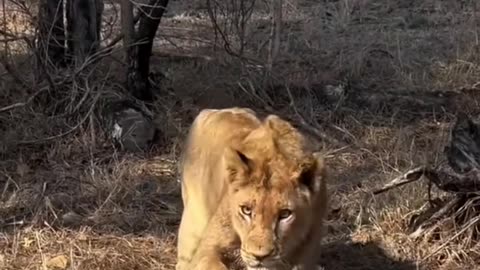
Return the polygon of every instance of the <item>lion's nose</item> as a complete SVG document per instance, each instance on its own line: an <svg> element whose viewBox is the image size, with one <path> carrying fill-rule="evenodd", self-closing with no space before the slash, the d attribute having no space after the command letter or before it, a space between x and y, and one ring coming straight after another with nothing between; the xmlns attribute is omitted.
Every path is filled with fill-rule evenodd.
<svg viewBox="0 0 480 270"><path fill-rule="evenodd" d="M257 252L250 254L258 261L262 261L267 258L273 255L275 251L275 249L273 248L269 249L259 250Z"/></svg>

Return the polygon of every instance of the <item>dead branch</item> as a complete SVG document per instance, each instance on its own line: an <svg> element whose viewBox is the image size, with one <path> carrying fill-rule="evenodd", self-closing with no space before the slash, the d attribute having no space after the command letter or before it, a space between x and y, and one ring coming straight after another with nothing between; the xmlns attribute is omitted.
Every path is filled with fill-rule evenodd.
<svg viewBox="0 0 480 270"><path fill-rule="evenodd" d="M373 191L373 194L376 195L387 191L394 188L413 182L419 180L423 174L425 170L425 167L421 166L422 167L417 167L408 171L400 176L392 180L381 188Z"/></svg>

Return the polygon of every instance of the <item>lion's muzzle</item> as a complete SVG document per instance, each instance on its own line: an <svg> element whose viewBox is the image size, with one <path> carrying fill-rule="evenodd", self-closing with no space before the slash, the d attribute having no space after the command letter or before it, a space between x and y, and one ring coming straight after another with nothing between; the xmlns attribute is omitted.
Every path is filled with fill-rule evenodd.
<svg viewBox="0 0 480 270"><path fill-rule="evenodd" d="M278 260L277 251L272 244L272 246L263 246L255 245L255 248L249 248L248 250L244 249L241 250L241 256L243 260L249 268L256 269L269 268L268 266L275 265Z"/></svg>

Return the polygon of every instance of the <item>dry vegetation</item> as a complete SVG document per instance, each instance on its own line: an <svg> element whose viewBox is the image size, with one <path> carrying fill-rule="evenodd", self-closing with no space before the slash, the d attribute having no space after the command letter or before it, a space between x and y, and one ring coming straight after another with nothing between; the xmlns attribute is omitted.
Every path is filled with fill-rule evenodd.
<svg viewBox="0 0 480 270"><path fill-rule="evenodd" d="M30 33L22 13L4 13L1 40L0 89L0 210L0 269L122 269L175 269L175 235L182 209L175 165L187 128L198 111L206 107L249 106L263 112L274 112L298 122L302 119L331 138L323 144L332 168L332 189L334 202L329 219L329 232L320 261L325 269L474 269L480 261L480 246L475 239L478 220L463 228L452 219L444 220L435 231L419 235L411 235L410 223L427 204L427 184L421 181L374 197L370 191L407 170L421 164L440 162L450 126L457 112L478 113L478 95L480 76L479 47L480 13L475 14L474 1L421 0L344 0L332 1L286 0L283 13L284 27L274 73L266 80L261 65L266 63L270 25L263 1L257 1L258 7L249 20L243 50L238 45L239 36L227 36L235 53L244 50L241 59L224 52L221 36L213 31L202 1L172 1L158 32L158 42L152 65L153 75L165 74L166 78L157 83L159 100L155 105L158 126L163 130L159 142L149 153L131 154L117 151L102 137L91 109L102 106L97 97L122 93L121 48L115 49L94 66L94 71L54 74L56 89L35 81L31 55L24 40ZM106 30L118 29L117 7L107 6L105 12ZM104 39L112 39L116 34L104 33ZM434 189L434 197L447 196ZM34 6L26 5L25 10L35 10Z"/></svg>

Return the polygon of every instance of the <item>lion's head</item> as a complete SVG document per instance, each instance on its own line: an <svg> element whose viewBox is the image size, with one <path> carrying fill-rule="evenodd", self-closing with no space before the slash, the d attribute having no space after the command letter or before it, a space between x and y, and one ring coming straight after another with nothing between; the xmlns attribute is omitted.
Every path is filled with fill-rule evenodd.
<svg viewBox="0 0 480 270"><path fill-rule="evenodd" d="M316 155L305 150L304 138L287 122L275 116L268 116L260 127L254 130L238 145L225 149L224 158L224 166L227 171L228 185L227 199L230 206L232 224L241 241L241 256L249 269L281 269L285 263L284 259L293 253L308 235L314 218L312 212L324 179L325 170L322 159Z"/></svg>

